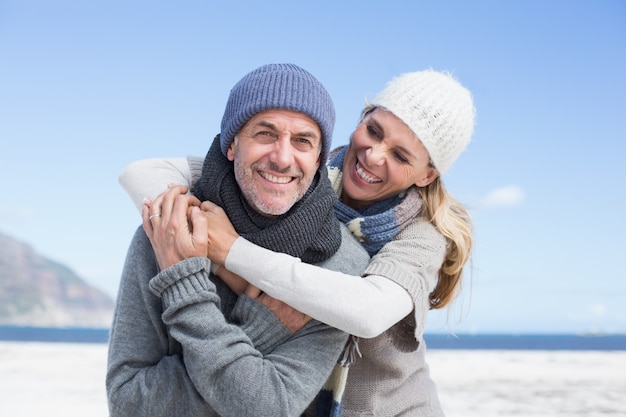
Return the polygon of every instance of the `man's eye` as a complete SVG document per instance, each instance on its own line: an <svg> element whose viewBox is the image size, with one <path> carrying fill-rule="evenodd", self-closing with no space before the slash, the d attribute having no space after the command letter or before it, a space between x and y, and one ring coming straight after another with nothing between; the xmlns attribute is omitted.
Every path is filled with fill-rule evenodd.
<svg viewBox="0 0 626 417"><path fill-rule="evenodd" d="M259 141L268 142L272 141L275 139L275 135L271 132L267 131L260 131L255 134L255 136Z"/></svg>
<svg viewBox="0 0 626 417"><path fill-rule="evenodd" d="M302 137L300 138L296 138L294 141L294 145L298 150L303 151L310 151L314 146L311 140L307 138Z"/></svg>

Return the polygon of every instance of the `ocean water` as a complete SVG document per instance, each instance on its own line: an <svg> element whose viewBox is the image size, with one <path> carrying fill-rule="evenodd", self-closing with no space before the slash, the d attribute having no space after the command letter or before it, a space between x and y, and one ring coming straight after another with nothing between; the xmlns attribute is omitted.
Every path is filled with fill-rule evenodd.
<svg viewBox="0 0 626 417"><path fill-rule="evenodd" d="M454 335L446 334L426 334L424 338L429 349L498 350L565 350L626 351L626 335L586 335L564 334L458 334ZM103 328L98 329L88 328L50 328L34 327L0 326L0 341L80 343L95 343L104 344L108 342L109 329Z"/></svg>
<svg viewBox="0 0 626 417"><path fill-rule="evenodd" d="M103 328L59 328L37 327L5 326L0 326L0 341L39 342L79 343L100 343L104 344L108 343L109 329Z"/></svg>
<svg viewBox="0 0 626 417"><path fill-rule="evenodd" d="M602 351L626 351L626 335L586 335L564 334L460 334L456 335L444 334L426 334L424 338L429 349L452 349L475 350L562 350L581 351L585 350Z"/></svg>

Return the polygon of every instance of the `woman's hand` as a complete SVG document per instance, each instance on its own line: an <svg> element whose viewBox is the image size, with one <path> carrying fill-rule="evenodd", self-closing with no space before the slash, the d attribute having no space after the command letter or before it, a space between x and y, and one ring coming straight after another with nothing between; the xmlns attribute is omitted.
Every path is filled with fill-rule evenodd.
<svg viewBox="0 0 626 417"><path fill-rule="evenodd" d="M207 223L199 208L200 202L196 197L187 194L189 187L172 185L153 201L147 200L142 209L143 227L152 245L160 268L164 269L184 259L199 256L206 257L208 244L207 233Z"/></svg>
<svg viewBox="0 0 626 417"><path fill-rule="evenodd" d="M208 231L208 250L206 255L213 262L219 265L224 265L229 251L235 241L239 236L222 208L215 204L209 201L204 201L200 206L207 222Z"/></svg>

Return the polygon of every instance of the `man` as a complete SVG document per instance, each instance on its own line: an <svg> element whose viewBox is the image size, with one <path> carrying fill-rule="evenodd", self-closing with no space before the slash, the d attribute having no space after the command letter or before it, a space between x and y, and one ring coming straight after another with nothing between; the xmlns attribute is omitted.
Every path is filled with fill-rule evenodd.
<svg viewBox="0 0 626 417"><path fill-rule="evenodd" d="M300 257L303 261L358 275L369 261L361 246L340 226L333 213L335 195L328 182L324 165L329 150L334 122L334 107L326 90L311 74L292 64L262 66L247 75L231 90L218 136L207 153L200 180L189 197L175 187L144 208L144 227L136 232L128 253L122 276L110 338L107 390L110 416L298 416L314 398L330 373L348 336L317 321L310 321L293 335L263 304L244 296L237 297L210 269L216 269L206 257L206 235L198 205L200 201L210 200L223 208L239 234L262 246Z"/></svg>

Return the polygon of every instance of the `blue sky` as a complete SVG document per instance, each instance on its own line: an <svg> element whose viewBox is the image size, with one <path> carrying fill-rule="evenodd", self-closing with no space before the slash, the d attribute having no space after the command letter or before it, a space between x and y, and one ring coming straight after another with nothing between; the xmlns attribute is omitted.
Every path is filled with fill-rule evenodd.
<svg viewBox="0 0 626 417"><path fill-rule="evenodd" d="M431 67L450 71L473 92L478 116L473 142L444 179L450 191L472 210L475 222L475 250L460 299L450 312L431 315L430 331L479 332L626 332L626 274L624 270L626 223L626 3L619 0L575 1L321 1L311 2L282 1L176 2L152 1L0 1L0 163L2 186L0 197L0 232L26 243L45 256L68 265L88 281L114 296L130 238L140 221L138 213L117 182L118 173L132 160L154 157L204 155L217 129L229 89L243 74L268 62L293 62L309 70L325 84L335 100L338 118L333 145L346 144L364 101L397 74Z"/></svg>

